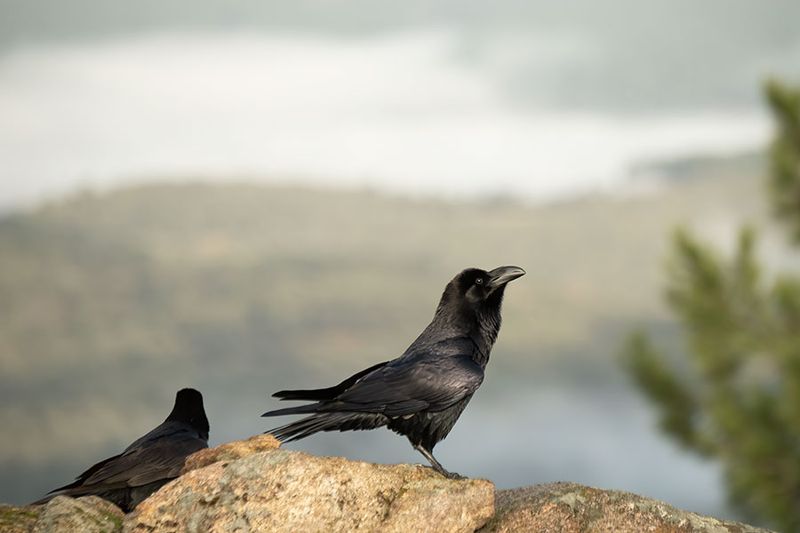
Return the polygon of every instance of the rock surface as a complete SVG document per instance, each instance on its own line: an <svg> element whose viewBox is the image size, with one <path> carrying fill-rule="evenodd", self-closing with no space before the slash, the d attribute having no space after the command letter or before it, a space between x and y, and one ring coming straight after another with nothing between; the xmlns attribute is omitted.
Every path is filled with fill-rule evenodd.
<svg viewBox="0 0 800 533"><path fill-rule="evenodd" d="M494 485L484 480L448 480L426 467L406 465L376 465L332 457L318 457L299 452L272 449L232 460L224 460L189 472L164 487L142 503L125 519L125 532L221 532L237 531L306 532L385 531L472 532L486 523L494 513Z"/></svg>
<svg viewBox="0 0 800 533"><path fill-rule="evenodd" d="M254 436L242 441L235 441L217 446L213 448L207 448L196 452L187 458L181 474L204 467L219 461L231 461L261 452L276 449L280 447L280 442L273 436L269 434L263 434Z"/></svg>
<svg viewBox="0 0 800 533"><path fill-rule="evenodd" d="M41 511L41 508L37 506L22 506L20 507L0 504L0 532L5 533L27 533L32 530Z"/></svg>
<svg viewBox="0 0 800 533"><path fill-rule="evenodd" d="M76 499L64 496L56 496L45 505L32 530L35 533L78 532L91 533L112 533L120 530L124 514L117 506L96 496L85 496Z"/></svg>
<svg viewBox="0 0 800 533"><path fill-rule="evenodd" d="M26 506L22 507L0 506L0 532L5 533L113 533L121 531L124 514L117 506L96 496L87 496L76 499L64 496L57 496L42 506Z"/></svg>
<svg viewBox="0 0 800 533"><path fill-rule="evenodd" d="M544 533L597 533L604 532L627 533L653 532L660 533L768 533L768 531L743 524L723 521L676 509L662 502L619 491L602 490L571 483L554 483L515 489L497 491L495 515L480 533L509 533L534 531Z"/></svg>
<svg viewBox="0 0 800 533"><path fill-rule="evenodd" d="M556 483L495 492L493 484L483 480L447 480L426 467L410 465L376 465L333 457L318 457L299 452L279 450L280 443L269 435L262 435L200 451L188 458L181 477L161 488L126 517L115 505L93 496L74 499L60 495L43 506L12 507L0 505L0 533L62 533L243 532L282 532L397 531L510 533L514 532L571 533L581 532L728 533L764 533L768 530L684 512L659 501L623 492L596 489L572 483Z"/></svg>

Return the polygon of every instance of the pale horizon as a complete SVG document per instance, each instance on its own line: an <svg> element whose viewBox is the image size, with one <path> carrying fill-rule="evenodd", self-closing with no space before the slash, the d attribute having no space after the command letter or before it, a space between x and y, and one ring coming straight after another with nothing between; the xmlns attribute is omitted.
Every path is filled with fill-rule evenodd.
<svg viewBox="0 0 800 533"><path fill-rule="evenodd" d="M516 41L492 45L492 58L481 63L461 61L458 54L464 39L452 29L423 30L345 39L294 33L171 31L58 44L46 43L14 48L0 56L0 114L7 118L0 127L0 167L4 168L0 191L0 210L27 207L83 189L106 189L152 181L197 178L214 181L245 181L339 188L367 188L394 194L460 199L500 195L539 202L621 186L642 163L705 155L723 156L762 149L771 132L765 108L728 106L620 112L610 108L569 109L542 96L522 103L509 94L503 70L515 67ZM595 53L585 42L554 33L541 39L537 67L544 86L554 60L589 62Z"/></svg>

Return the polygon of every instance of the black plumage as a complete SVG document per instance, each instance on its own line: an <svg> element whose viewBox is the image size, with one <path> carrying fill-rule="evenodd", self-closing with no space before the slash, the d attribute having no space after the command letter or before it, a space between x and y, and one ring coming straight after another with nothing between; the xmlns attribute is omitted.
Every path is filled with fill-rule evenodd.
<svg viewBox="0 0 800 533"><path fill-rule="evenodd" d="M486 365L501 324L501 307L506 284L526 273L520 267L507 266L488 271L473 268L462 271L446 286L432 321L400 357L374 365L329 388L308 390L289 390L277 392L272 396L285 400L306 400L314 403L266 412L263 416L306 414L310 416L269 431L281 441L299 440L321 431L367 430L385 426L391 430L407 437L414 448L421 452L437 471L448 477L458 477L446 471L432 454L435 445L445 438L482 382Z"/></svg>
<svg viewBox="0 0 800 533"><path fill-rule="evenodd" d="M38 504L45 503L57 495L77 496L96 495L114 503L126 512L130 512L143 500L166 483L179 475L187 456L208 446L209 424L204 410L202 395L196 390L187 388L177 392L174 407L164 422L132 443L121 453L97 463L78 476L74 482L53 490L45 498L33 503Z"/></svg>

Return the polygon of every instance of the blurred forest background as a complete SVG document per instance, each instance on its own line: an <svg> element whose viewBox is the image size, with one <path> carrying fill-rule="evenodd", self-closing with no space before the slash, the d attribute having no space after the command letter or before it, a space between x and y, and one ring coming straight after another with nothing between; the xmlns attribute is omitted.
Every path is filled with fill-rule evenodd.
<svg viewBox="0 0 800 533"><path fill-rule="evenodd" d="M721 459L730 498L753 519L768 519L783 531L800 531L800 348L800 277L795 269L776 273L756 259L757 236L752 226L741 229L735 252L727 259L682 228L676 232L669 267L668 303L684 325L690 352L689 365L672 365L668 358L659 354L645 336L637 332L630 337L625 360L635 379L660 410L662 428L678 442L701 455ZM800 89L787 87L772 81L765 90L776 121L776 133L769 152L769 184L774 214L786 224L791 242L800 243Z"/></svg>
<svg viewBox="0 0 800 533"><path fill-rule="evenodd" d="M490 478L503 488L564 479L641 493L696 511L775 524L791 523L740 492L733 469L754 459L696 444L693 432L668 421L694 419L709 390L694 368L693 319L661 295L670 282L668 265L709 242L720 257L736 257L740 226L757 229L759 284L799 268L800 258L774 214L766 183L774 164L766 148L775 129L760 89L771 74L795 83L800 73L800 4L791 1L646 4L632 0L556 4L549 2L310 2L242 4L210 0L113 6L100 0L61 2L0 0L0 253L0 502L28 502L124 446L165 418L176 389L193 385L204 393L214 444L270 429L260 413L276 405L268 394L287 387L325 385L378 360L399 355L429 321L445 283L466 266L521 265L529 274L508 290L503 326L484 384L438 454L445 465L465 474ZM316 436L291 447L373 461L420 462L406 442L387 431ZM733 410L741 436L756 431L758 416ZM650 334L636 337L621 366L619 355L627 335L637 326ZM685 379L693 392L648 389L648 383L673 385ZM790 486L747 478L788 498ZM678 224L688 229L673 251L669 237ZM655 410L637 388L637 382L657 400ZM747 332L750 314L735 325ZM796 448L796 432L784 440ZM680 439L663 435L659 423Z"/></svg>

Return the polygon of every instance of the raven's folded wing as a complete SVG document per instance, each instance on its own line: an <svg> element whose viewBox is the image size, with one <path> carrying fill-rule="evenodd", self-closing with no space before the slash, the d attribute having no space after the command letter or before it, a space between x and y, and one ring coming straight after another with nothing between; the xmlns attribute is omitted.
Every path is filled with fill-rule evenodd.
<svg viewBox="0 0 800 533"><path fill-rule="evenodd" d="M483 370L467 355L444 357L418 357L398 360L377 369L364 377L329 403L319 406L318 412L332 411L379 412L391 417L408 415L422 410L435 411L443 410L475 392L483 380Z"/></svg>
<svg viewBox="0 0 800 533"><path fill-rule="evenodd" d="M191 429L172 433L165 437L152 440L138 447L130 447L122 454L106 462L83 480L82 486L134 487L145 485L154 481L173 478L178 476L188 455L207 447L207 442L203 439L197 437L197 433Z"/></svg>
<svg viewBox="0 0 800 533"><path fill-rule="evenodd" d="M53 489L47 493L51 494L77 488L83 486L86 480L99 470L109 463L120 457L120 455L116 455L103 460L95 464L75 478L75 481L63 486Z"/></svg>

